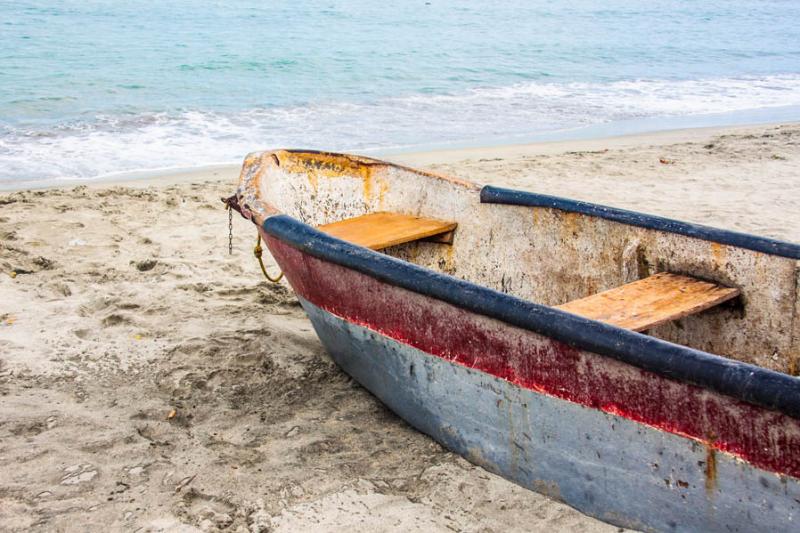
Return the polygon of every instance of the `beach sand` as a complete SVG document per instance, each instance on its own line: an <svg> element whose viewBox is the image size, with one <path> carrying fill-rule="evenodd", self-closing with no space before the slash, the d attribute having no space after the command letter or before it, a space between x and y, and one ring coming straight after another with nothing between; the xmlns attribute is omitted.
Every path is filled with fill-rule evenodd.
<svg viewBox="0 0 800 533"><path fill-rule="evenodd" d="M617 531L612 527L477 468L406 425L332 364L289 288L264 282L252 254L256 233L250 222L233 217L234 254L228 255L228 219L219 199L234 192L239 168L219 167L154 180L0 194L0 530L278 531ZM388 159L488 183L571 197L800 242L800 126L791 124L717 130L705 129L587 141L396 155Z"/></svg>

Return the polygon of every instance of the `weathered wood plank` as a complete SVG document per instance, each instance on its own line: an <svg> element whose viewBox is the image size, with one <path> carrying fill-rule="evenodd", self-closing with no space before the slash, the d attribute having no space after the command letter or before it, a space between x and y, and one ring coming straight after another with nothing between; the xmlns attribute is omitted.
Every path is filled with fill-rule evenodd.
<svg viewBox="0 0 800 533"><path fill-rule="evenodd" d="M447 237L452 243L452 232L457 227L457 223L396 213L384 212L377 212L319 226L318 229L330 235L349 242L375 250L379 250L392 246L418 240L435 238L439 235L445 238L438 242L448 242Z"/></svg>
<svg viewBox="0 0 800 533"><path fill-rule="evenodd" d="M561 310L635 331L643 331L664 323L697 313L731 299L739 295L739 290L685 276L668 273L658 273L650 277L584 298L572 301L556 307Z"/></svg>

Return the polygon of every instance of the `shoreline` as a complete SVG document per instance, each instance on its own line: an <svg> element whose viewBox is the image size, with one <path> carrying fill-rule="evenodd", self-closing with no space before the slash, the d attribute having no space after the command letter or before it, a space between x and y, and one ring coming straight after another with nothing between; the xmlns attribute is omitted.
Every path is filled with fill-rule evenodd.
<svg viewBox="0 0 800 533"><path fill-rule="evenodd" d="M450 164L474 158L514 158L538 155L551 155L563 152L626 148L648 144L664 144L676 142L699 142L714 136L735 134L771 127L800 125L800 120L770 122L665 129L609 135L580 135L586 129L604 130L596 126L563 132L554 139L517 143L494 143L471 146L443 147L419 150L371 150L350 152L357 154L410 166L421 166L433 164ZM13 186L0 183L0 194L29 190L41 190L60 189L82 186L93 188L115 186L139 187L172 185L198 180L237 180L241 162L235 163L214 163L192 167L180 167L173 169L163 169L124 171L114 176L91 178L74 178L52 183L23 182L25 186ZM324 149L325 147L289 147L274 148ZM575 137L557 138L572 133ZM253 151L270 149L254 147Z"/></svg>
<svg viewBox="0 0 800 533"><path fill-rule="evenodd" d="M786 126L800 126L800 121L793 121L729 126L714 126L660 130L646 132L597 137L539 141L534 143L490 145L476 147L418 151L385 155L385 160L410 165L452 164L476 158L499 158L506 159L544 155L553 155L570 152L588 152L602 150L622 149L650 145L666 145L675 143L704 142L716 136L746 134L768 128Z"/></svg>

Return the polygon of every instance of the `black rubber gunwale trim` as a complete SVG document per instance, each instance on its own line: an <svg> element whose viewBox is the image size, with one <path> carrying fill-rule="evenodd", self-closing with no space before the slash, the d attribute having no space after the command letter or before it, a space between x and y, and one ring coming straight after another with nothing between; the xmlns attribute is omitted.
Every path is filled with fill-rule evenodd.
<svg viewBox="0 0 800 533"><path fill-rule="evenodd" d="M286 215L278 215L266 219L263 224L264 231L304 253L357 271L386 283L440 300L477 314L483 315L546 336L575 347L609 357L668 378L707 388L739 400L779 411L800 420L800 379L753 365L732 360L575 315L550 307L534 303L418 266L332 237Z"/></svg>
<svg viewBox="0 0 800 533"><path fill-rule="evenodd" d="M672 233L778 256L794 259L800 259L800 244L768 238L660 217L597 204L530 192L489 186L481 188L480 199L483 203L549 208L601 218L625 224Z"/></svg>

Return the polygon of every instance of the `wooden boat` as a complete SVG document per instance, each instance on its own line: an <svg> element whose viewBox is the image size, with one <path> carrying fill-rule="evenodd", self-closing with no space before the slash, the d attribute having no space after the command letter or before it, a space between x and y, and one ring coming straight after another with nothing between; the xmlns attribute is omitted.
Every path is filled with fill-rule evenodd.
<svg viewBox="0 0 800 533"><path fill-rule="evenodd" d="M362 157L309 151L282 150L250 154L244 162L237 194L229 202L253 221L309 316L323 344L337 364L411 425L478 465L612 524L645 530L780 531L800 528L800 379L796 378L800 353L800 245L565 199L471 183Z"/></svg>

